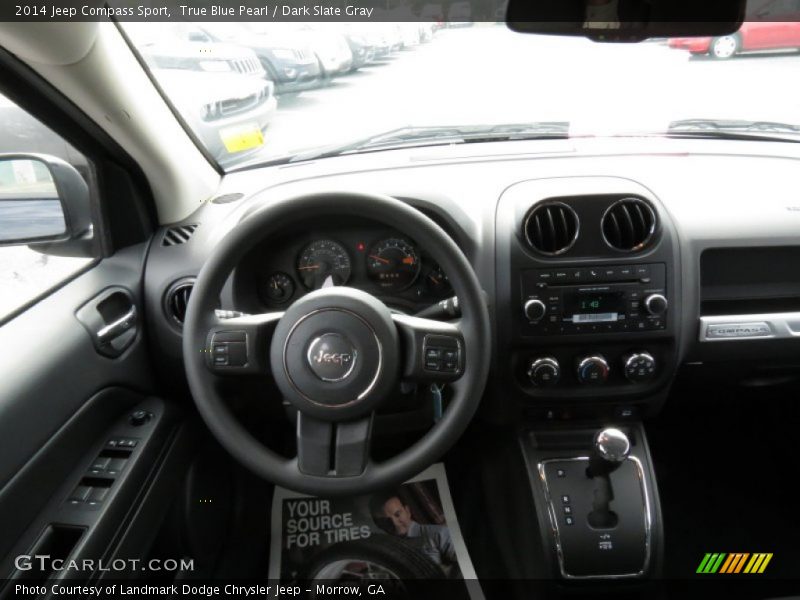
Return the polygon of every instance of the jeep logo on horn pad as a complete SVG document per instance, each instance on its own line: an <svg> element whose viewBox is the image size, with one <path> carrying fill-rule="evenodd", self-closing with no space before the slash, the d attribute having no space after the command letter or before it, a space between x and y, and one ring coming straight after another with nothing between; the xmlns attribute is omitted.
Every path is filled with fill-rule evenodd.
<svg viewBox="0 0 800 600"><path fill-rule="evenodd" d="M328 382L338 382L344 380L353 372L357 359L357 352L350 341L342 335L337 333L327 333L314 339L309 346L307 354L307 361L311 370L320 380Z"/></svg>

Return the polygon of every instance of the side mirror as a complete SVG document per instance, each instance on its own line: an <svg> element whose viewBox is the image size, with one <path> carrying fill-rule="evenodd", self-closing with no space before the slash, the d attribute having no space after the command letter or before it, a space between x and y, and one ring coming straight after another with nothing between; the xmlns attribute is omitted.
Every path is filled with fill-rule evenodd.
<svg viewBox="0 0 800 600"><path fill-rule="evenodd" d="M39 252L64 256L87 256L91 253L92 227L88 185L78 171L65 161L52 156L36 154L0 154L0 246L26 245Z"/></svg>

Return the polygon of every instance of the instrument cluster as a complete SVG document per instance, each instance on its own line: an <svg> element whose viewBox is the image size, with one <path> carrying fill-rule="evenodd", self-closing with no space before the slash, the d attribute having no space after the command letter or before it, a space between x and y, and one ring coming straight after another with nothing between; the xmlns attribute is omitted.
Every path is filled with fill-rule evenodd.
<svg viewBox="0 0 800 600"><path fill-rule="evenodd" d="M437 263L409 237L389 229L339 228L335 230L324 228L317 232L308 232L285 243L276 243L258 250L252 262L259 302L270 308L279 308L290 303L309 291L331 286L351 286L376 295L388 303L406 307L433 303L452 296L454 292L446 275Z"/></svg>

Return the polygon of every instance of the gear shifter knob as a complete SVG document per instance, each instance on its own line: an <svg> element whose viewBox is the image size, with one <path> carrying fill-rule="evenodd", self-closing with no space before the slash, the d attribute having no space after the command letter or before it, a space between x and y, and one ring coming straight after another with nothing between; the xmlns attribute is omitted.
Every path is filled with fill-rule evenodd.
<svg viewBox="0 0 800 600"><path fill-rule="evenodd" d="M594 445L587 472L590 477L596 477L609 474L615 470L625 461L630 451L630 441L624 432L615 428L606 428L596 434L593 441Z"/></svg>

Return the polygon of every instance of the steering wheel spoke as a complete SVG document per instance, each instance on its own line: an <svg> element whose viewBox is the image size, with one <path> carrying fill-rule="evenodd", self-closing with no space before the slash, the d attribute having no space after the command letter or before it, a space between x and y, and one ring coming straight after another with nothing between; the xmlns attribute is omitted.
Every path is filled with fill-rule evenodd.
<svg viewBox="0 0 800 600"><path fill-rule="evenodd" d="M306 475L336 477L350 477L362 475L368 463L373 415L351 421L337 422L325 421L298 411L297 422L297 463L300 471Z"/></svg>
<svg viewBox="0 0 800 600"><path fill-rule="evenodd" d="M269 346L276 326L284 312L271 312L261 314L240 316L232 318L224 318L214 317L212 324L208 328L205 346L202 351L206 354L206 365L209 370L218 375L239 375L266 374L270 373Z"/></svg>
<svg viewBox="0 0 800 600"><path fill-rule="evenodd" d="M464 372L465 356L465 347L464 336L459 322L446 322L393 313L392 318L400 333L403 344L404 359L401 370L403 379L410 381L439 382L452 382L458 380Z"/></svg>

